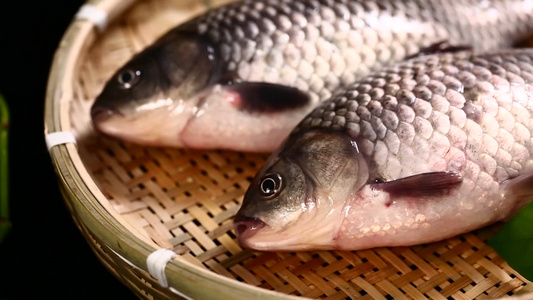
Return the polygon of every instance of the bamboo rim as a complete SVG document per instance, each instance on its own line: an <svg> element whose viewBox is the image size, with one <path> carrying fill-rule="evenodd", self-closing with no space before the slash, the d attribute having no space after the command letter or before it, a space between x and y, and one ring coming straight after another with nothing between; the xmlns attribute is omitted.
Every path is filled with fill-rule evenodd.
<svg viewBox="0 0 533 300"><path fill-rule="evenodd" d="M120 215L113 213L114 209L98 199L106 199L91 178L82 162L74 144L57 145L50 150L51 159L59 179L59 184L68 191L71 209L94 235L98 236L104 244L137 267L147 271L146 258L160 247L149 240L140 238L131 234L135 229L117 221ZM81 54L92 44L98 33L93 24L84 20L74 20L65 33L54 56L46 92L44 134L72 130L68 120L69 100L73 98L72 80L79 64ZM167 265L166 274L169 285L189 297L200 299L247 299L258 297L265 299L302 299L300 298L266 290L241 283L199 268L177 257ZM136 1L134 0L95 0L87 2L107 12L110 23Z"/></svg>
<svg viewBox="0 0 533 300"><path fill-rule="evenodd" d="M94 244L93 249L98 246L114 253L115 258L124 259L123 263L130 263L141 271L143 275L137 275L149 281L150 277L147 272L146 258L160 247L156 243L140 234L136 228L123 221L121 215L112 207L91 177L83 163L75 144L64 144L53 147L50 151L51 159L67 204L84 235L92 236ZM70 103L74 96L73 81L84 55L100 33L91 22L83 20L73 20L64 35L54 56L46 93L44 134L67 131L72 131L69 115ZM198 267L178 256L168 264L165 273L170 286L177 290L185 296L200 299L249 299L253 298L268 299L302 299L302 297L288 295L239 282ZM93 0L88 3L106 12L111 23L136 2L136 0ZM156 286L157 282L151 280L150 285ZM531 284L521 289L528 290ZM162 293L161 297L171 297Z"/></svg>

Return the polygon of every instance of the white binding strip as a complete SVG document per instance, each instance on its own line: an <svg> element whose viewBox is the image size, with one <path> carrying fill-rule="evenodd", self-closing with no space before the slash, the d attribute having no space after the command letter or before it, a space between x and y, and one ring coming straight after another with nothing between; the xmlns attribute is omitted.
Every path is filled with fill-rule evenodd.
<svg viewBox="0 0 533 300"><path fill-rule="evenodd" d="M132 268L141 270L141 268L140 268L109 247L110 250ZM160 250L165 250L171 258L163 265L163 276L165 276L164 273L164 269L169 261L174 257L177 256L174 252L164 249L160 249L152 253L152 254L157 253L161 253ZM194 300L194 299L186 295L174 288L173 287L169 287L170 291L174 293L187 300ZM147 258L147 262L149 269L151 268L149 263L151 255ZM172 252L172 253L175 256L171 256L171 255L168 251ZM150 274L155 277L152 273L152 271L149 271ZM165 282L167 282L166 277L165 278Z"/></svg>
<svg viewBox="0 0 533 300"><path fill-rule="evenodd" d="M47 134L45 137L46 144L49 151L55 146L68 143L76 143L76 140L74 136L71 132L65 131L61 131L63 132L55 132Z"/></svg>
<svg viewBox="0 0 533 300"><path fill-rule="evenodd" d="M105 30L108 24L108 17L107 12L93 5L89 4L83 4L75 16L76 19L83 20L87 20L91 22L101 31Z"/></svg>
<svg viewBox="0 0 533 300"><path fill-rule="evenodd" d="M172 258L176 257L176 255L173 251L166 249L158 249L149 255L147 259L147 264L148 270L151 275L158 280L160 285L167 289L168 285L167 279L165 274L165 270L168 263Z"/></svg>

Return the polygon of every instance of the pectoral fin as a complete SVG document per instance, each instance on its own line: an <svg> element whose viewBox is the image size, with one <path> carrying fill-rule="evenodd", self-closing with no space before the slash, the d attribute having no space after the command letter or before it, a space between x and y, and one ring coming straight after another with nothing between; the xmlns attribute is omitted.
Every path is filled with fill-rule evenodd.
<svg viewBox="0 0 533 300"><path fill-rule="evenodd" d="M296 88L277 84L262 82L244 82L240 83L235 83L225 86L227 90L234 93L235 99L234 104L238 109L254 113L270 113L290 110L309 105L311 100L309 94L306 93Z"/></svg>
<svg viewBox="0 0 533 300"><path fill-rule="evenodd" d="M533 200L533 173L527 173L506 181L502 183L501 187L504 192L504 197L512 199L515 206L513 210L510 214L510 218L514 215L522 208L527 204Z"/></svg>
<svg viewBox="0 0 533 300"><path fill-rule="evenodd" d="M422 56L427 55L442 53L451 53L460 51L471 50L473 49L472 46L466 45L453 45L446 41L440 41L429 46L425 48L421 48L419 52L415 54L405 57L405 60Z"/></svg>
<svg viewBox="0 0 533 300"><path fill-rule="evenodd" d="M376 189L385 191L394 196L406 196L410 197L421 196L440 196L448 193L456 186L462 182L462 178L458 173L452 172L432 172L428 173L424 173L411 176L391 181L380 183L376 183L371 186Z"/></svg>

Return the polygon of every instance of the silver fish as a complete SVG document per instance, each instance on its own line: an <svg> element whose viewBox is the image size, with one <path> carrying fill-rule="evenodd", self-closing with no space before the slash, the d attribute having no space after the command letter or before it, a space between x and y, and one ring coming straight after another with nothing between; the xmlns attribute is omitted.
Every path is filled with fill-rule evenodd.
<svg viewBox="0 0 533 300"><path fill-rule="evenodd" d="M305 117L280 148L268 160L247 191L242 205L235 219L234 227L242 246L257 250L294 250L333 249L354 250L385 246L406 246L441 240L510 218L533 198L533 49L511 49L481 54L469 52L444 53L418 57L373 73L326 101Z"/></svg>
<svg viewBox="0 0 533 300"><path fill-rule="evenodd" d="M428 0L381 0L377 1L355 0L290 0L253 1L249 0L235 3L212 10L171 30L150 46L136 55L113 75L97 98L91 111L95 128L102 133L126 140L147 145L198 148L213 148L255 152L274 151L293 127L321 101L330 97L335 91L344 87L372 71L405 58L442 41L455 45L466 45L481 50L509 46L526 37L533 29L533 0Z"/></svg>

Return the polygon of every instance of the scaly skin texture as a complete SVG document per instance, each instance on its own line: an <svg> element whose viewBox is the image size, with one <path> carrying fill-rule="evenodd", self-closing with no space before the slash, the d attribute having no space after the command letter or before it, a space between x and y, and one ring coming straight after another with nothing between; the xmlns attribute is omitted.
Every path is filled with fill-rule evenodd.
<svg viewBox="0 0 533 300"><path fill-rule="evenodd" d="M533 49L511 49L476 54L471 52L443 53L415 58L372 73L321 104L300 123L277 151L272 154L250 185L234 223L241 246L256 250L277 251L332 249L354 250L387 246L406 246L442 240L508 218L533 199Z"/></svg>
<svg viewBox="0 0 533 300"><path fill-rule="evenodd" d="M234 81L264 81L293 86L313 94L316 99L327 99L338 88L352 83L359 77L386 64L401 60L434 43L445 40L452 44L467 45L480 50L509 46L529 35L533 25L533 1L486 1L470 0L392 1L303 0L297 1L243 1L214 10L188 24L196 29L201 34L206 34L218 48L227 68L227 77L235 77Z"/></svg>
<svg viewBox="0 0 533 300"><path fill-rule="evenodd" d="M346 199L334 199L345 202L345 218L336 237L336 247L346 249L391 245L405 245L432 241L456 235L508 217L529 200L520 197L521 190L509 188L508 180L524 175L533 175L533 85L533 50L521 50L511 50L475 55L468 52L455 54L449 53L419 58L373 73L322 104L301 122L295 132L304 132L313 128L328 128L344 132L355 142L369 164L369 182L394 180L412 175L431 172L452 171L462 175L462 184L451 189L449 194L436 198L398 197L374 190L367 185Z"/></svg>
<svg viewBox="0 0 533 300"><path fill-rule="evenodd" d="M372 71L417 53L422 49L443 40L453 45L467 45L479 51L509 46L527 38L533 31L533 0L433 0L377 1L355 0L304 0L242 1L215 9L171 30L166 39L113 76L93 106L92 114L96 129L103 133L141 144L202 149L226 149L251 152L269 152L274 150L304 116L308 114L318 103ZM248 82L264 82L297 88L310 96L299 97L273 85L266 88L272 93L259 92ZM128 81L134 78L132 85L120 86L120 79ZM237 88L229 83L240 83L244 85Z"/></svg>

